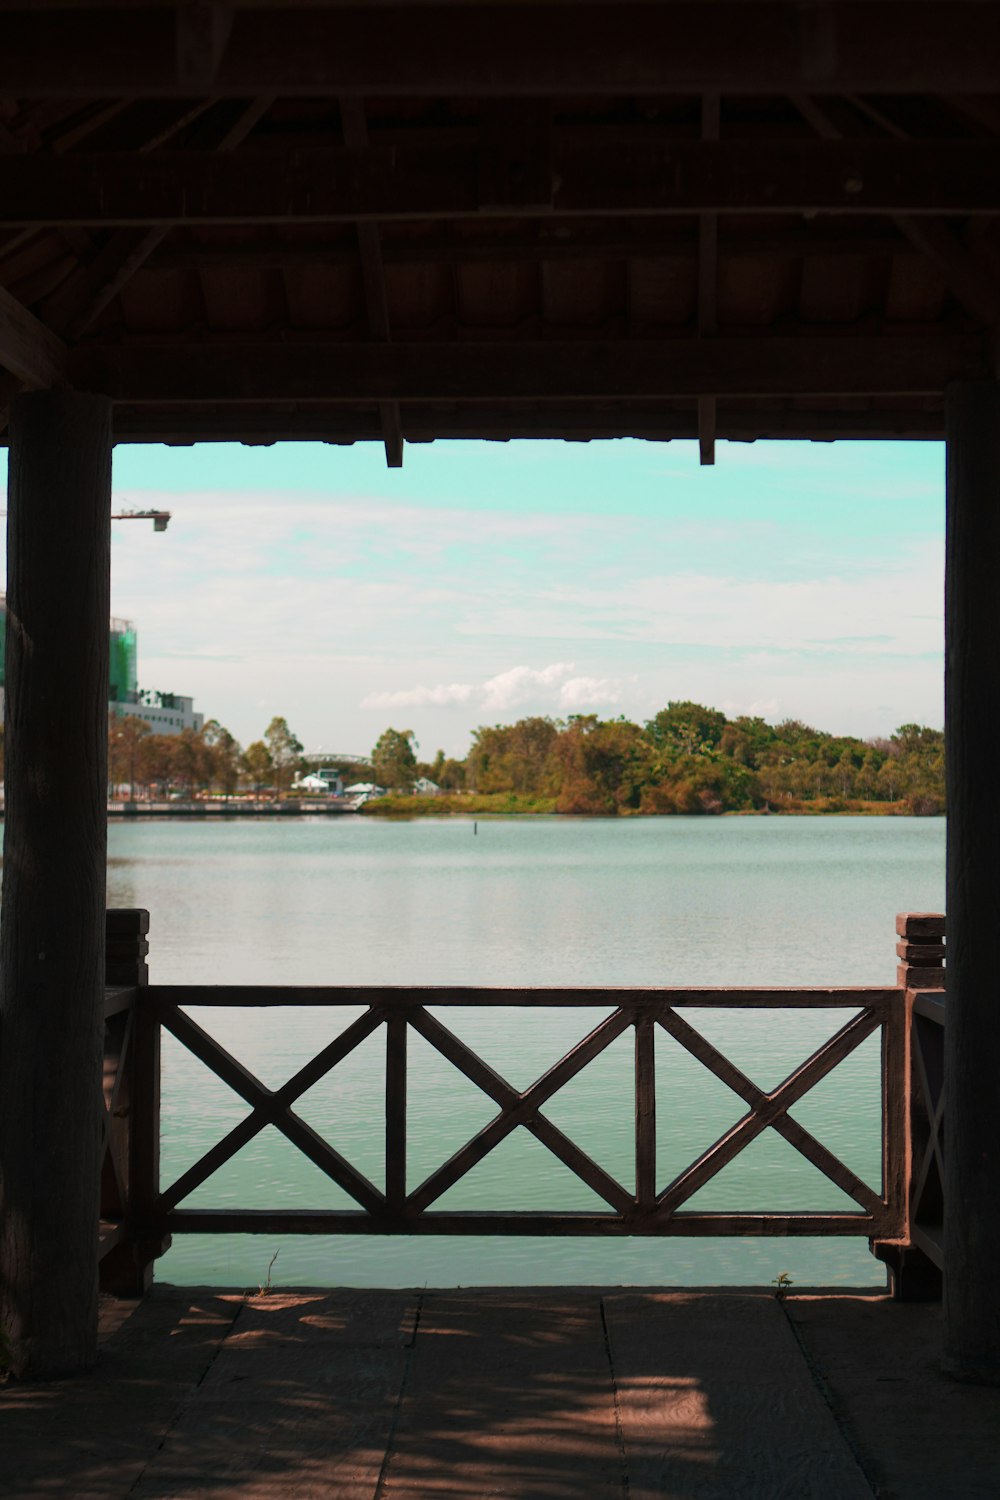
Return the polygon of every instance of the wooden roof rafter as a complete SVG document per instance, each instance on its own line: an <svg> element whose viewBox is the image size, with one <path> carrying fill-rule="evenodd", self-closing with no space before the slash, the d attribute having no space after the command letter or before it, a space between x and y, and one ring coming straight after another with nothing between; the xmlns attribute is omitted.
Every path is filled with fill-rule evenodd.
<svg viewBox="0 0 1000 1500"><path fill-rule="evenodd" d="M373 339L387 343L391 342L391 328L379 229L372 223L359 223L356 229L365 293L369 331ZM403 440L399 402L388 399L378 404L387 466L396 469L403 466ZM340 102L344 145L351 148L366 148L368 144L368 131L363 101L347 99Z"/></svg>
<svg viewBox="0 0 1000 1500"><path fill-rule="evenodd" d="M54 373L114 396L121 435L180 437L185 412L192 434L301 435L344 441L381 435L390 464L401 459L403 441L472 433L623 434L695 437L703 463L712 461L717 438L789 433L826 437L940 432L946 382L993 372L1000 293L1000 8L980 0L577 0L370 0L232 0L232 4L0 0L6 47L0 57L0 366L29 384ZM52 46L46 61L33 49L43 16Z"/></svg>
<svg viewBox="0 0 1000 1500"><path fill-rule="evenodd" d="M432 96L551 97L573 87L578 94L746 93L787 95L797 91L988 94L994 90L1000 23L996 7L980 0L828 0L613 0L460 0L436 4L408 0L305 0L283 5L265 0L230 0L226 3L96 3L80 0L0 0L5 44L0 59L0 97L170 96L198 84L219 97L256 96L277 87L288 97L318 95L337 97ZM52 16L59 11L59 44L53 47Z"/></svg>
<svg viewBox="0 0 1000 1500"><path fill-rule="evenodd" d="M79 339L166 238L171 226L162 223L142 230L123 229L116 232L89 264L83 265L69 283L58 288L41 310L43 318L71 339ZM273 102L269 95L244 105L214 144L213 150L224 152L236 149L248 136ZM204 114L203 108L185 109L178 119L176 128L182 128ZM143 154L150 148L145 144L137 149Z"/></svg>
<svg viewBox="0 0 1000 1500"><path fill-rule="evenodd" d="M894 213L890 220L903 236L942 272L958 302L974 317L993 327L1000 316L1000 286L980 264L946 223L933 217ZM824 140L842 140L843 135L824 109L808 95L798 95L793 99L807 121ZM862 100L852 96L846 101L898 140L908 140L907 133L881 111L873 109Z"/></svg>
<svg viewBox="0 0 1000 1500"><path fill-rule="evenodd" d="M718 332L718 215L710 213L701 213L698 223L698 332L701 337L710 338ZM698 398L698 434L700 463L704 466L714 465L717 418L717 399L715 394L701 394ZM706 94L702 102L701 134L702 140L713 141L720 137L720 97L716 94Z"/></svg>
<svg viewBox="0 0 1000 1500"><path fill-rule="evenodd" d="M327 146L292 153L273 149L217 155L206 151L153 152L140 163L130 153L0 155L0 226L113 224L146 227L158 224L303 224L510 218L513 204L482 201L479 152L473 147L369 147L362 150ZM527 200L516 212L533 217L688 217L702 213L758 215L996 215L1000 140L925 142L823 140L772 143L728 141L642 143L625 152L620 145L553 149L550 201Z"/></svg>

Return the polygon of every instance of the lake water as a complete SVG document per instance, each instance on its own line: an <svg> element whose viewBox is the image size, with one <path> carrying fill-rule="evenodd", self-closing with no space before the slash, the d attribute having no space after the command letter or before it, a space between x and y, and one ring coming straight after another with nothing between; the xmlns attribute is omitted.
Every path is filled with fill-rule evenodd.
<svg viewBox="0 0 1000 1500"><path fill-rule="evenodd" d="M944 821L895 818L431 819L341 819L129 822L109 829L108 905L150 908L150 978L161 983L576 985L884 985L895 981L895 912L944 909ZM861 1239L617 1239L301 1237L181 1236L156 1268L160 1280L248 1285L262 1282L275 1251L274 1284L462 1285L503 1283L764 1284L786 1270L797 1284L882 1284L882 1270ZM746 1111L742 1102L664 1034L657 1036L658 1188L663 1186ZM631 1190L633 1090L630 1032L546 1104L543 1112ZM411 1189L494 1115L497 1108L411 1031L408 1116ZM384 1034L378 1031L295 1107L378 1186L382 1185ZM603 1205L534 1139L518 1129L434 1208L585 1209ZM873 1037L790 1112L876 1188L880 1182L878 1041ZM192 1206L357 1206L270 1127L185 1201ZM855 1206L770 1130L685 1206L713 1209L830 1209ZM844 1011L763 1013L689 1010L686 1017L760 1085L771 1088L848 1018ZM164 1043L162 1179L167 1185L250 1110L168 1036ZM215 1010L198 1009L195 1017L269 1086L278 1086L359 1012ZM514 1085L525 1088L605 1012L479 1012L450 1009L442 1019Z"/></svg>

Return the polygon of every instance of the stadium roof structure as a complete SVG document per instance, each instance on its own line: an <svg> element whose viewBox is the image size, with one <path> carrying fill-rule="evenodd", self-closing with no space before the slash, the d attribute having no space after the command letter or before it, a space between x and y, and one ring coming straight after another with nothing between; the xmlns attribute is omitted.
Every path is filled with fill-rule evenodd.
<svg viewBox="0 0 1000 1500"><path fill-rule="evenodd" d="M717 438L942 437L944 385L992 373L1000 289L1000 7L980 0L666 0L445 0L154 3L149 0L0 0L0 394L59 383L112 396L118 440L383 440L390 465L401 462L404 441L456 438L698 437L708 462Z"/></svg>

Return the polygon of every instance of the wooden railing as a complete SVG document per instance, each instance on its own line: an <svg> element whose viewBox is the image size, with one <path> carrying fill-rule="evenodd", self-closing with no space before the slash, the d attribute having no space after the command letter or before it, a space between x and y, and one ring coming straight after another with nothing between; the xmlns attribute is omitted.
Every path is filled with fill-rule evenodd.
<svg viewBox="0 0 1000 1500"><path fill-rule="evenodd" d="M140 1289L148 1283L150 1265L175 1233L255 1232L328 1234L549 1235L864 1235L898 1275L900 1255L912 1252L911 1202L932 1210L932 1168L913 1177L908 1054L913 992L903 980L895 987L823 989L600 989L326 988L158 986L145 983L145 913L108 914L121 932L132 921L137 952L116 971L125 988L109 989L105 1095L107 1110L103 1212L104 1284L109 1290ZM170 1184L159 1182L159 1045L164 1029L250 1106L250 1113ZM519 1127L524 1127L607 1206L597 1211L448 1211L434 1205ZM190 1014L219 1006L362 1008L362 1013L278 1089L268 1088ZM789 1113L792 1107L875 1033L881 1037L882 1182L867 1183ZM655 1038L659 1028L744 1102L746 1110L711 1146L658 1188ZM631 1031L634 1051L633 1170L624 1182L606 1170L543 1113L546 1103L620 1037ZM351 1209L182 1207L184 1200L270 1125L355 1201ZM497 1107L489 1122L423 1180L411 1183L407 1147L407 1042L415 1032ZM712 1212L687 1206L694 1195L767 1129L772 1129L858 1206L838 1212L771 1210ZM384 1179L373 1182L297 1113L294 1104L376 1032L384 1033ZM457 1006L507 1010L547 1008L608 1012L526 1089L517 1089L446 1025L441 1014ZM845 1022L771 1090L761 1089L690 1022L689 1013L723 1010L844 1010ZM940 1117L931 1105L930 1160L939 1160ZM916 1009L921 1025L929 998Z"/></svg>
<svg viewBox="0 0 1000 1500"><path fill-rule="evenodd" d="M945 940L945 917L939 914L909 913L897 917L897 980L904 999L907 1036L903 1084L906 1100L905 1167L905 1216L902 1236L872 1244L873 1252L889 1266L893 1294L900 1300L936 1299L941 1295L944 1266L944 1215L945 1175L943 1149L944 1114Z"/></svg>

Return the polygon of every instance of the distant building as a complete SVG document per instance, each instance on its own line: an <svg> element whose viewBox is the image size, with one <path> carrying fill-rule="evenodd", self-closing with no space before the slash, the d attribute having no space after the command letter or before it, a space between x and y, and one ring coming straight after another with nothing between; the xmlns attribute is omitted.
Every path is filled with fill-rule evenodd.
<svg viewBox="0 0 1000 1500"><path fill-rule="evenodd" d="M137 632L131 621L112 617L109 624L109 712L119 717L136 716L149 723L154 733L172 735L188 728L198 731L203 727L203 715L194 711L192 698L171 693L155 691L139 691L137 685ZM6 596L0 592L0 706L2 702L5 679Z"/></svg>
<svg viewBox="0 0 1000 1500"><path fill-rule="evenodd" d="M317 771L301 777L293 783L293 790L299 790L312 793L327 794L338 797L343 794L343 784L339 771L324 767Z"/></svg>
<svg viewBox="0 0 1000 1500"><path fill-rule="evenodd" d="M166 692L145 691L136 695L133 701L112 700L109 704L109 711L118 717L133 716L140 718L149 724L154 733L164 735L178 734L185 729L191 729L197 732L203 727L204 715L193 710L193 698Z"/></svg>

